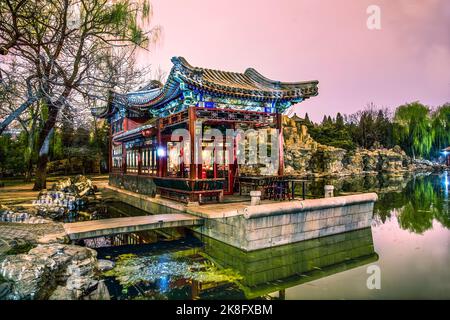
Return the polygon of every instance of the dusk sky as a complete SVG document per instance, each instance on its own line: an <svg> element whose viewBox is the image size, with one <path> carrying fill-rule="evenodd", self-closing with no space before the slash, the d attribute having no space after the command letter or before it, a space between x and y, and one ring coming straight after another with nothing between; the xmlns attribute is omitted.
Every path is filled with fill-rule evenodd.
<svg viewBox="0 0 450 320"><path fill-rule="evenodd" d="M446 0L241 0L222 1L201 0L153 0L154 16L153 22L163 27L163 37L159 44L139 58L155 68L160 67L167 72L171 69L171 56L184 56L192 65L230 71L242 72L248 67L253 67L268 78L283 81L319 80L319 95L296 105L293 110L303 116L306 111L314 121L320 121L324 114L352 113L372 102L379 106L392 108L404 103L418 100L430 106L436 106L450 101L450 1ZM378 5L381 10L381 30L368 30L366 23L369 16L366 12L368 5Z"/></svg>

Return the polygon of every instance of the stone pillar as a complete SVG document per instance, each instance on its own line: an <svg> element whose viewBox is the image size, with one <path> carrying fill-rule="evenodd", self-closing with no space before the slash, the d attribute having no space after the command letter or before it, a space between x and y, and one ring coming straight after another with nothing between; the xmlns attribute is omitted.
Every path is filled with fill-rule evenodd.
<svg viewBox="0 0 450 320"><path fill-rule="evenodd" d="M261 191L255 190L251 191L250 190L251 202L251 206L259 205L261 201Z"/></svg>
<svg viewBox="0 0 450 320"><path fill-rule="evenodd" d="M324 197L326 198L330 197L334 197L334 186L330 185L325 185L324 188Z"/></svg>

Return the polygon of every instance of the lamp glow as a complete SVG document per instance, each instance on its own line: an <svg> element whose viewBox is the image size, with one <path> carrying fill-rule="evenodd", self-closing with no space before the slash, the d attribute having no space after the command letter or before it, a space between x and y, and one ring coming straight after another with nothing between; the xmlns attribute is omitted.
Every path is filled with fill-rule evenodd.
<svg viewBox="0 0 450 320"><path fill-rule="evenodd" d="M157 153L158 157L164 157L166 153L164 148L160 147L158 148L157 149Z"/></svg>

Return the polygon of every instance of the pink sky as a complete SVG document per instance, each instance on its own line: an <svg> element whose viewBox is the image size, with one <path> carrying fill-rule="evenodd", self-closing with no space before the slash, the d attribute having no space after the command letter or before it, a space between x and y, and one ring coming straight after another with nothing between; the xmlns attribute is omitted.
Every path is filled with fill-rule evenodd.
<svg viewBox="0 0 450 320"><path fill-rule="evenodd" d="M288 81L319 80L319 95L295 106L294 110L302 115L306 112L316 121L320 121L324 114L351 113L363 108L370 102L386 107L395 107L406 102L418 100L431 106L437 106L450 101L450 1L446 0L241 0L218 1L207 0L153 0L154 23L163 26L163 37L159 44L140 57L141 61L169 72L171 66L170 57L183 55L192 65L223 70L242 72L248 67L253 67L266 76L275 80ZM367 7L373 4L381 7L381 30L367 30Z"/></svg>

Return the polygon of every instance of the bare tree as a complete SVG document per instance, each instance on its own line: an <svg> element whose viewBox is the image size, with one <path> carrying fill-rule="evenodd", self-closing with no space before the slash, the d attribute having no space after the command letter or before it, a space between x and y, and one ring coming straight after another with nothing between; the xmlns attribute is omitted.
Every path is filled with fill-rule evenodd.
<svg viewBox="0 0 450 320"><path fill-rule="evenodd" d="M119 0L115 1L101 0L5 0L0 3L0 52L8 57L0 63L1 73L10 75L14 65L24 79L17 91L22 102L6 116L0 126L0 133L9 124L33 104L39 102L42 116L42 124L37 135L36 147L39 154L34 189L39 190L46 187L46 168L48 160L47 144L48 138L58 121L62 107L67 106L76 110L76 119L80 119L80 109L91 100L106 102L109 90L120 90L130 86L131 74L121 74L125 70L131 70L134 80L143 71L128 67L134 64L134 52L137 47L147 48L149 40L154 41L158 39L160 32L160 27L150 28L151 8L148 1Z"/></svg>

